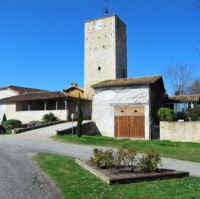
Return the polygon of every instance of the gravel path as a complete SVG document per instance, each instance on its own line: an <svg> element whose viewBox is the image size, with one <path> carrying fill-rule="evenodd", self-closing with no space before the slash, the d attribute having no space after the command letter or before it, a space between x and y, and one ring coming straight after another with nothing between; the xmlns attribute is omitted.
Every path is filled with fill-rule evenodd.
<svg viewBox="0 0 200 199"><path fill-rule="evenodd" d="M58 199L63 198L59 192L55 187L53 183L36 165L31 159L32 155L36 153L50 153L70 156L73 157L85 159L89 158L92 154L93 146L78 145L74 144L69 144L57 141L50 138L55 130L61 130L72 126L72 123L64 123L56 125L47 127L40 129L33 130L22 134L1 136L0 137L0 199ZM200 163L195 163L184 161L176 160L168 158L163 158L163 166L164 168L180 170L189 171L192 176L200 177Z"/></svg>

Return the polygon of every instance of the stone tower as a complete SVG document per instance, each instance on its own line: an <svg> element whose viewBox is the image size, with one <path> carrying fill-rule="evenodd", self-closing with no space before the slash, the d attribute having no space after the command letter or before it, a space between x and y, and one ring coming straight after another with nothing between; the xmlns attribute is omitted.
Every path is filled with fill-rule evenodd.
<svg viewBox="0 0 200 199"><path fill-rule="evenodd" d="M84 59L84 89L85 89L84 93L86 98L91 99L92 97L92 90L91 86L99 82L106 80L120 78L127 78L127 52L126 29L126 25L115 15L111 15L113 16L109 16L88 21L85 22L85 39L84 54L85 52Z"/></svg>

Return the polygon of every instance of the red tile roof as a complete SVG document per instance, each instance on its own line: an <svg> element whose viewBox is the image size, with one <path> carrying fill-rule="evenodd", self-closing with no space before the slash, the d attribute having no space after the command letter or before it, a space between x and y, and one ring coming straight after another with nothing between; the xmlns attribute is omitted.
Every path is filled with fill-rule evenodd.
<svg viewBox="0 0 200 199"><path fill-rule="evenodd" d="M141 85L154 83L158 81L158 80L162 80L162 76L148 76L148 77L132 78L123 78L110 80L106 80L101 82L94 85L93 86L94 88L99 87L108 87L115 86L132 85ZM163 80L162 82L162 83L164 87Z"/></svg>
<svg viewBox="0 0 200 199"><path fill-rule="evenodd" d="M71 93L67 93L59 91L55 91L53 92L44 92L26 93L14 96L1 99L0 100L0 104L6 103L10 103L24 101L28 101L45 100L51 100L55 99L55 100L68 98L72 99L76 99L79 97L69 94ZM87 100L88 99L82 98L83 100Z"/></svg>
<svg viewBox="0 0 200 199"><path fill-rule="evenodd" d="M52 99L67 98L69 96L66 93L58 91L54 91L56 92L46 92L30 93L22 94L10 97L4 98L5 99L0 99L0 103L9 103L13 102L26 101L41 100Z"/></svg>
<svg viewBox="0 0 200 199"><path fill-rule="evenodd" d="M200 100L200 95L198 94L194 94L192 95L182 95L168 96L167 101L182 102L199 102Z"/></svg>

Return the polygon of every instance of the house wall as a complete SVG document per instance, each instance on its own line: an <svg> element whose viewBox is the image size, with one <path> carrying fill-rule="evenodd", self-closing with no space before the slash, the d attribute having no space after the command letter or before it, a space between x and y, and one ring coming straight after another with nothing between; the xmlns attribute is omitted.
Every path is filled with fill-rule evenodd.
<svg viewBox="0 0 200 199"><path fill-rule="evenodd" d="M92 111L92 101L84 101L84 109L82 110L84 110L83 114L83 118L88 120L89 119L90 120L91 119Z"/></svg>
<svg viewBox="0 0 200 199"><path fill-rule="evenodd" d="M92 106L92 102L90 101L83 101L83 119L86 120L91 119ZM73 101L75 100L71 101L67 104L69 104L67 108L68 108L69 114L69 120L71 120L71 114L75 114L76 115L75 118L77 118L78 110L79 109L75 109L78 107L77 101Z"/></svg>
<svg viewBox="0 0 200 199"><path fill-rule="evenodd" d="M160 140L167 140L185 142L200 142L200 122L166 122L162 121L164 122L160 122Z"/></svg>
<svg viewBox="0 0 200 199"><path fill-rule="evenodd" d="M81 99L82 98L84 97L83 91L79 90L76 88L70 88L67 92L71 97L75 97L78 98L80 94Z"/></svg>
<svg viewBox="0 0 200 199"><path fill-rule="evenodd" d="M0 90L0 99L2 99L8 97L14 96L17 95L16 93L6 89L4 90ZM7 105L3 104L1 105L0 106L0 123L2 121L3 115L6 111L7 107Z"/></svg>
<svg viewBox="0 0 200 199"><path fill-rule="evenodd" d="M0 90L0 99L2 99L8 97L14 96L17 95L16 93L9 90Z"/></svg>
<svg viewBox="0 0 200 199"><path fill-rule="evenodd" d="M117 106L134 106L143 105L145 108L145 139L149 139L149 129L150 131L149 124L149 88L144 86L137 87L135 86L127 86L128 87L124 86L120 87L98 88L94 88L94 93L92 107L92 120L96 123L97 129L101 134L105 136L114 137L114 107Z"/></svg>
<svg viewBox="0 0 200 199"><path fill-rule="evenodd" d="M45 110L29 111L16 111L15 108L16 110L15 104L10 104L8 105L7 106L6 115L7 119L17 119L21 121L24 124L34 120L38 120L40 121L42 120L42 116L47 113L52 113L60 120L66 120L68 117L68 111L64 110L49 110L43 111Z"/></svg>

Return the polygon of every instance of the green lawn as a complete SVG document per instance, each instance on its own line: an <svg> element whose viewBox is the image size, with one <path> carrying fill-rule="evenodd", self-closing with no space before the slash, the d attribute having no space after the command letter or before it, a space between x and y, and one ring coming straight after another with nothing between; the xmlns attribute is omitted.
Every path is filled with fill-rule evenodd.
<svg viewBox="0 0 200 199"><path fill-rule="evenodd" d="M76 164L74 158L49 154L37 154L34 158L43 169L49 174L63 194L65 198L70 199L75 199L73 198L82 199L146 199L150 199L148 198L157 199L196 199L200 198L200 178L196 178L188 177L180 179L162 180L158 181L135 183L123 185L117 184L110 186L103 182L99 179L80 167L80 166Z"/></svg>
<svg viewBox="0 0 200 199"><path fill-rule="evenodd" d="M136 146L138 148L138 152L143 153L145 153L150 150L153 149L159 153L163 156L168 157L184 160L196 162L200 162L200 143L178 142L165 141L153 140L135 140L135 141L128 139L117 139L101 136L88 136L84 135L80 138L75 135L56 135L58 136L53 136L54 139L58 139L63 141L71 143L84 144L100 146L121 147L122 145L128 147Z"/></svg>

